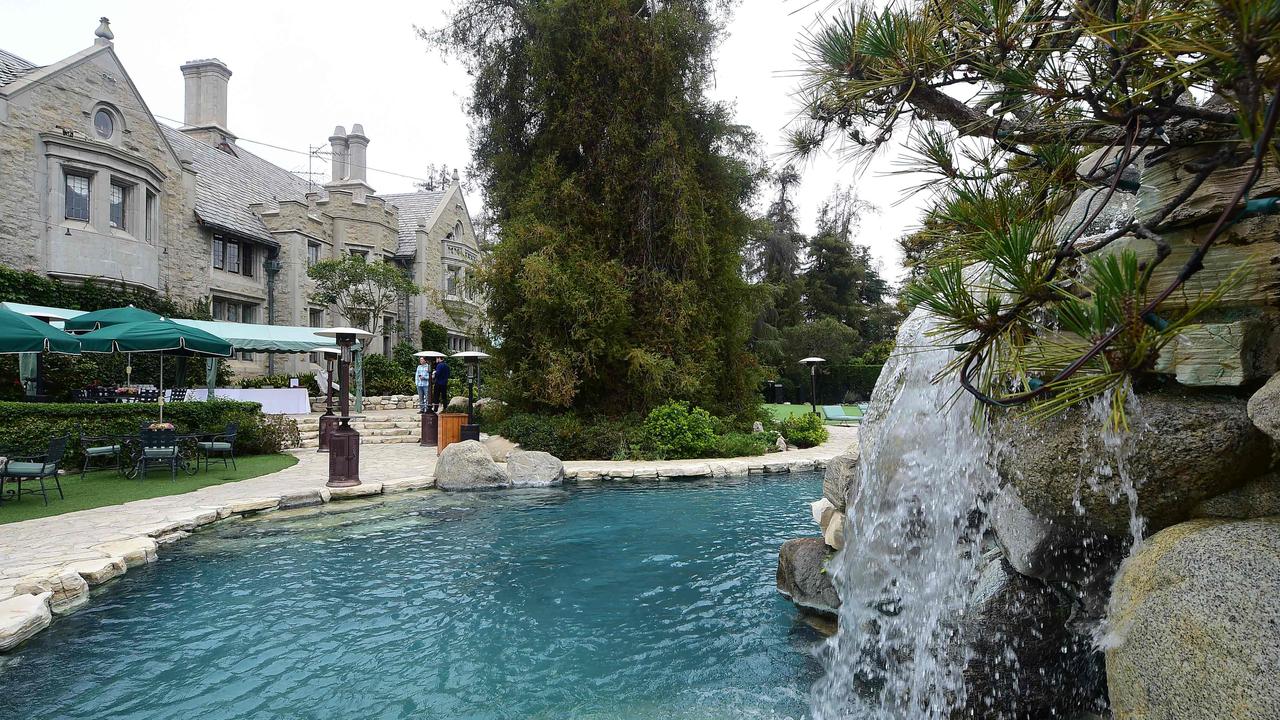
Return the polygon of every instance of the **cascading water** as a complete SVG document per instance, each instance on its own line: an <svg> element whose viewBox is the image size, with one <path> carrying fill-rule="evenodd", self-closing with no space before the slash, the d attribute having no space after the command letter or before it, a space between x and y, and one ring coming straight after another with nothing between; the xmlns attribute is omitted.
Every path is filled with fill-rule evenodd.
<svg viewBox="0 0 1280 720"><path fill-rule="evenodd" d="M967 597L981 567L982 505L997 483L989 462L989 442L972 422L972 402L956 395L956 384L931 381L955 355L949 348L936 346L929 336L935 320L919 309L899 329L896 352L877 383L862 430L859 483L851 490L844 548L829 564L841 601L838 633L821 648L826 673L813 690L811 710L817 720L912 718L942 718L964 703L965 642L952 621L963 612Z"/></svg>

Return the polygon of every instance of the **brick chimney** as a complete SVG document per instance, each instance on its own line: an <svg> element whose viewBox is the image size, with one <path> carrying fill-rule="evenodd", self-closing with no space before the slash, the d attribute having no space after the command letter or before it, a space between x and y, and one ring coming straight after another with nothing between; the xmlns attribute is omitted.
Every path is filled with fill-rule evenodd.
<svg viewBox="0 0 1280 720"><path fill-rule="evenodd" d="M185 80L184 123L182 131L215 146L223 142L234 142L235 137L227 128L227 110L228 84L231 72L226 64L216 58L194 60L180 66Z"/></svg>

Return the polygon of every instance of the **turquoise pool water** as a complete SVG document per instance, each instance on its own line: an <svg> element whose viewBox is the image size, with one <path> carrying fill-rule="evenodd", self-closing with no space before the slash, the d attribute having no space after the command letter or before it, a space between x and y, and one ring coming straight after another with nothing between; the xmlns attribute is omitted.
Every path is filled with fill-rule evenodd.
<svg viewBox="0 0 1280 720"><path fill-rule="evenodd" d="M0 718L199 718L514 718L653 719L802 718L820 667L809 651L818 638L773 589L777 547L786 539L814 532L805 503L821 494L819 474L673 483L633 483L456 495L430 493L353 510L346 502L306 516L242 519L198 534L163 554L159 562L103 587L88 607L60 621L16 653L0 657Z"/></svg>

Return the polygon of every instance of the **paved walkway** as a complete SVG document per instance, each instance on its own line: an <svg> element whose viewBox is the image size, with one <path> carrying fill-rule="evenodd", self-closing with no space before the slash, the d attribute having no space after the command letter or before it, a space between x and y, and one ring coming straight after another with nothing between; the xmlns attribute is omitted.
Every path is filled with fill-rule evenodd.
<svg viewBox="0 0 1280 720"><path fill-rule="evenodd" d="M233 515L322 504L329 500L432 488L437 451L411 444L361 445L361 486L333 490L326 487L328 455L309 450L296 450L300 461L293 467L256 478L213 486L187 493L0 525L0 626L5 625L8 598L48 592L53 611L74 609L88 600L88 587L106 582L137 565L153 561L160 546L183 539L196 528ZM565 462L565 478L599 478L692 477L755 473L775 473L821 469L829 459L857 444L857 428L830 427L830 441L816 448L752 458L655 462ZM0 627L0 650L4 650L4 627Z"/></svg>

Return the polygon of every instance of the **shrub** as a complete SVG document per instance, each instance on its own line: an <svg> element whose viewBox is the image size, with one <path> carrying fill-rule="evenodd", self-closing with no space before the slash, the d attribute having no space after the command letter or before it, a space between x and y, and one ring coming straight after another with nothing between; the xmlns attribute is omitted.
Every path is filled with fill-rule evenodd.
<svg viewBox="0 0 1280 720"><path fill-rule="evenodd" d="M638 450L661 459L689 458L705 456L715 450L716 436L713 418L705 409L691 406L685 402L671 401L651 411L640 428L637 438Z"/></svg>
<svg viewBox="0 0 1280 720"><path fill-rule="evenodd" d="M364 385L364 395L369 396L402 395L412 395L416 394L413 374L402 369L391 359L379 354L368 354L363 361Z"/></svg>
<svg viewBox="0 0 1280 720"><path fill-rule="evenodd" d="M71 437L66 458L68 465L82 462L79 442L80 435L134 435L143 423L156 420L158 413L157 405L140 403L122 404L32 403L0 402L0 447L11 453L43 453L51 438L66 435ZM260 403L218 400L210 402L182 402L165 404L165 418L184 433L220 433L228 422L238 422L237 453L249 455L280 452L285 446L296 444L297 428L292 418L269 419L261 413Z"/></svg>
<svg viewBox="0 0 1280 720"><path fill-rule="evenodd" d="M563 460L588 460L613 459L626 450L629 423L624 419L611 419L599 417L584 418L570 413L551 415L524 413L515 413L496 425L482 426L487 432L499 434L526 449L548 452Z"/></svg>
<svg viewBox="0 0 1280 720"><path fill-rule="evenodd" d="M788 442L802 448L807 448L816 446L826 442L829 438L829 434L820 416L812 413L803 413L803 414L787 418L778 423L778 429Z"/></svg>
<svg viewBox="0 0 1280 720"><path fill-rule="evenodd" d="M768 433L751 433L729 432L717 438L715 446L715 456L727 458L764 455L767 451L770 440Z"/></svg>

